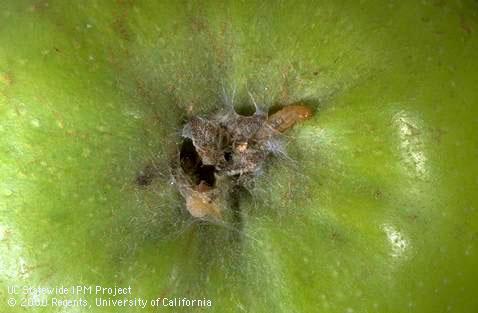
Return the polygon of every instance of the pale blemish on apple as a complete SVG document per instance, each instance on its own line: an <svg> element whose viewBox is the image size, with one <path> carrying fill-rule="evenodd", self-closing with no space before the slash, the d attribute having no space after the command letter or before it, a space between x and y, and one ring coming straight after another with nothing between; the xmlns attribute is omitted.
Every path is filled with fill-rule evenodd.
<svg viewBox="0 0 478 313"><path fill-rule="evenodd" d="M13 75L11 73L7 72L0 74L0 83L4 84L6 86L10 86L12 85L14 80L13 79Z"/></svg>
<svg viewBox="0 0 478 313"><path fill-rule="evenodd" d="M64 124L63 121L59 120L58 121L57 119L56 124L60 129L63 129L64 128Z"/></svg>
<svg viewBox="0 0 478 313"><path fill-rule="evenodd" d="M30 122L30 123L33 127L38 128L40 127L40 121L37 119L32 119Z"/></svg>
<svg viewBox="0 0 478 313"><path fill-rule="evenodd" d="M392 247L392 251L391 256L394 257L401 257L405 252L409 245L409 243L401 232L398 231L394 226L386 224L382 227L385 232Z"/></svg>
<svg viewBox="0 0 478 313"><path fill-rule="evenodd" d="M6 240L7 235L8 237L8 232L9 232L7 228L6 230L6 227L0 224L0 241L2 241Z"/></svg>
<svg viewBox="0 0 478 313"><path fill-rule="evenodd" d="M26 260L22 257L20 257L19 260L19 273L21 278L25 279L29 277L30 275L30 274Z"/></svg>
<svg viewBox="0 0 478 313"><path fill-rule="evenodd" d="M5 197L9 197L13 195L13 191L12 191L9 189L3 189L2 193Z"/></svg>
<svg viewBox="0 0 478 313"><path fill-rule="evenodd" d="M13 112L18 116L25 116L27 113L26 105L23 103L21 102L17 104L14 104L14 109L11 111Z"/></svg>
<svg viewBox="0 0 478 313"><path fill-rule="evenodd" d="M85 158L88 158L90 156L91 152L92 151L88 148L84 148L82 152L82 156Z"/></svg>
<svg viewBox="0 0 478 313"><path fill-rule="evenodd" d="M11 225L5 224L0 224L0 275L3 281L8 285L12 285L17 282L16 277L24 278L28 278L31 268L27 264L26 256L22 242L17 239L16 233Z"/></svg>
<svg viewBox="0 0 478 313"><path fill-rule="evenodd" d="M418 118L414 118L411 114L404 111L401 111L394 115L393 120L398 129L398 133L400 140L400 148L404 161L414 169L415 175L425 179L428 175L427 163L428 159L424 150L422 135L423 128Z"/></svg>

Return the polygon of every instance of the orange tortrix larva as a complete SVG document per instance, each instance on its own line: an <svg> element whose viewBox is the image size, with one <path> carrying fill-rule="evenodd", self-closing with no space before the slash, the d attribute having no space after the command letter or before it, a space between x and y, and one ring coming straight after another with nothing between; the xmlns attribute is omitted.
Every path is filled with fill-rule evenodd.
<svg viewBox="0 0 478 313"><path fill-rule="evenodd" d="M194 217L199 218L203 218L210 217L221 220L222 218L221 211L216 203L205 193L193 190L186 195L186 207L190 214Z"/></svg>
<svg viewBox="0 0 478 313"><path fill-rule="evenodd" d="M221 211L216 202L213 198L211 191L213 191L213 188L209 186L202 180L200 183L186 193L186 207L187 209L193 217L202 218L211 217L220 220L222 219Z"/></svg>
<svg viewBox="0 0 478 313"><path fill-rule="evenodd" d="M309 118L313 115L313 111L310 107L303 105L299 104L297 105L293 105L287 106L283 108L275 113L269 116L267 121L270 126L274 129L280 132L284 132L298 122L300 122Z"/></svg>

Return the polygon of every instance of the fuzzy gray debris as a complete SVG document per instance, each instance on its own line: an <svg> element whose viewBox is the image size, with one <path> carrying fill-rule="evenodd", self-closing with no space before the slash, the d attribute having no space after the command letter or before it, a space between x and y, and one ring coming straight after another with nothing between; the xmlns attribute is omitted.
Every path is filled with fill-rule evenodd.
<svg viewBox="0 0 478 313"><path fill-rule="evenodd" d="M279 132L274 131L267 123L267 115L260 113L256 113L251 116L243 116L236 113L228 112L224 114L216 114L210 119L194 116L183 128L183 137L191 139L197 152L199 155L203 164L215 166L218 175L232 176L258 173L264 161L271 152L282 151L278 138Z"/></svg>
<svg viewBox="0 0 478 313"><path fill-rule="evenodd" d="M251 116L238 115L234 110L228 110L214 114L209 118L195 116L183 127L182 136L190 140L189 147L180 158L180 167L174 177L181 193L186 200L186 207L192 216L202 218L207 217L222 218L222 209L225 197L231 185L240 185L246 188L250 187L254 177L262 173L262 167L269 154L285 154L281 139L281 133L290 128L296 123L309 118L312 114L312 110L304 105L290 105L269 116L258 110Z"/></svg>

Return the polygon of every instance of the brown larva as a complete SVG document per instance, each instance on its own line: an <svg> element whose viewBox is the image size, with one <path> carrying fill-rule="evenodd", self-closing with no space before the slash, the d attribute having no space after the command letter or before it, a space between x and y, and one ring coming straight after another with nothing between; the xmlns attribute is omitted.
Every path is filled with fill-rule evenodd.
<svg viewBox="0 0 478 313"><path fill-rule="evenodd" d="M260 142L267 145L267 144L272 142L273 137L277 135L278 132L282 133L291 128L297 123L305 120L309 118L314 114L311 108L305 105L299 103L299 104L290 105L285 107L269 116L261 129L257 133L255 136L255 139Z"/></svg>
<svg viewBox="0 0 478 313"><path fill-rule="evenodd" d="M212 195L211 196L212 187L210 187L201 183L193 188L184 193L186 202L186 207L190 214L194 217L200 218L211 217L217 219L221 219L222 217L221 211L217 203Z"/></svg>
<svg viewBox="0 0 478 313"><path fill-rule="evenodd" d="M312 109L302 104L295 105L290 105L285 107L273 114L268 117L267 122L272 128L280 132L283 132L294 126L297 123L305 120L309 118L313 115Z"/></svg>

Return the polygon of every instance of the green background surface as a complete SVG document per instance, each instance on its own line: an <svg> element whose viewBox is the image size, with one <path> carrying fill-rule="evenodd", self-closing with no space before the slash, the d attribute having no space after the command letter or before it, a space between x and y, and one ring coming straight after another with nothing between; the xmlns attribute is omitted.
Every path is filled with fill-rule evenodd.
<svg viewBox="0 0 478 313"><path fill-rule="evenodd" d="M0 2L0 311L5 312L399 312L477 312L478 252L478 105L478 5L476 1L96 1L11 1ZM180 126L193 114L208 114L224 106L223 88L229 96L235 88L237 106L251 106L249 91L263 108L304 100L317 111L313 118L287 133L288 160L273 159L256 182L255 190L240 201L241 219L217 224L200 223L187 215L182 199L170 181L168 167L180 142ZM109 287L132 285L133 298L180 297L212 299L212 308L78 308L8 308L7 285L47 286L98 285ZM138 187L133 183L138 172L151 163L161 172L150 187Z"/></svg>

